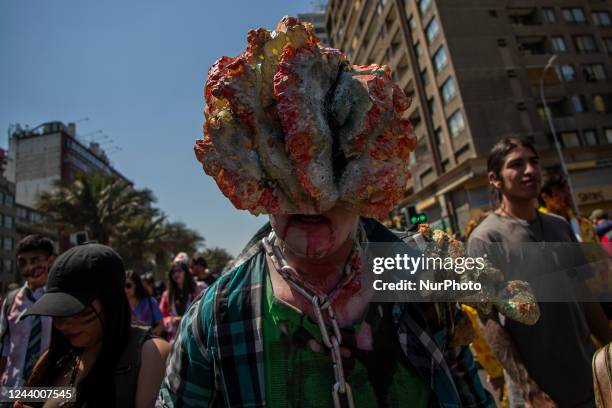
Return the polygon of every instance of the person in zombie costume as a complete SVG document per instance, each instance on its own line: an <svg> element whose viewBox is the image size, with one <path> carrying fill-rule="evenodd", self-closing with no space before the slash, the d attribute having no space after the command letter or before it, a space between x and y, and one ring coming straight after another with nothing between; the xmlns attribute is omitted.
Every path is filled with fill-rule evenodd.
<svg viewBox="0 0 612 408"><path fill-rule="evenodd" d="M205 89L206 103L204 137L196 142L195 151L199 161L236 208L270 216L270 222L258 231L235 261L233 269L221 276L191 307L181 322L157 403L157 407L233 406L283 406L494 407L493 399L481 386L470 350L450 343L451 328L439 322L434 304L372 303L372 275L365 270L365 249L367 242L403 242L379 223L403 195L408 176L406 159L417 143L408 121L401 118L411 103L400 88L393 84L388 66L351 66L342 52L321 46L310 25L285 16L272 33L264 29L249 31L247 49L235 58L221 57L210 69Z"/></svg>

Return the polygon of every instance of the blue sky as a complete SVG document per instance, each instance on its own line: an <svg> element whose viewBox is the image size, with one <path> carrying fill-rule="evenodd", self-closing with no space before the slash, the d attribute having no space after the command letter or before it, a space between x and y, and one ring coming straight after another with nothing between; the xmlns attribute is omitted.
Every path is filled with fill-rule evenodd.
<svg viewBox="0 0 612 408"><path fill-rule="evenodd" d="M280 17L312 10L309 0L259 0L255 1L163 0L96 1L80 0L5 0L0 2L0 98L0 147L7 144L6 131L10 123L28 124L32 127L47 121L58 120L66 123L88 117L88 121L77 124L77 132L83 134L101 129L123 150L110 155L114 165L138 186L152 189L158 199L158 205L172 220L181 221L202 233L208 246L221 246L236 255L254 231L268 219L264 216L256 217L235 209L219 191L211 178L207 177L193 155L193 142L200 137L203 120L203 87L208 68L221 55L235 55L245 49L247 29L259 27L273 28Z"/></svg>

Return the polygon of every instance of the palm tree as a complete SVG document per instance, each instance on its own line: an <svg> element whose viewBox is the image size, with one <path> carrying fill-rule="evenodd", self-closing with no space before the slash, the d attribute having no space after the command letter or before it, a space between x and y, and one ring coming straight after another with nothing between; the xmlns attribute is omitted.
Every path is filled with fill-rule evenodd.
<svg viewBox="0 0 612 408"><path fill-rule="evenodd" d="M56 230L63 236L81 230L88 231L90 238L104 244L109 244L111 237L115 235L122 224L150 210L152 204L155 200L151 190L137 190L128 181L100 173L91 173L87 175L79 175L72 183L56 182L52 191L40 193L37 203L37 207L44 215L44 221L47 226Z"/></svg>
<svg viewBox="0 0 612 408"><path fill-rule="evenodd" d="M118 235L111 240L112 247L115 247L123 258L126 268L135 270L136 272L141 273L145 271L147 265L153 263L154 258L157 251L163 250L160 244L165 234L164 225L166 218L164 215L158 214L156 210L153 214L145 214L134 217L121 224Z"/></svg>
<svg viewBox="0 0 612 408"><path fill-rule="evenodd" d="M58 231L59 236L66 238L69 234L79 231L86 230L92 240L114 247L123 258L126 268L131 268L140 273L153 266L160 272L168 268L173 255L179 252L194 253L205 239L197 232L188 228L182 222L168 222L166 215L151 205L156 201L151 191L146 189L140 190L136 189L127 181L99 173L78 176L72 183L56 182L54 191L42 193L38 198L37 207L44 215L44 223L46 227Z"/></svg>
<svg viewBox="0 0 612 408"><path fill-rule="evenodd" d="M207 248L203 253L204 258L207 260L208 268L215 273L220 274L227 265L229 261L233 259L232 255L226 250L222 248L216 247L211 248Z"/></svg>
<svg viewBox="0 0 612 408"><path fill-rule="evenodd" d="M165 271L169 266L172 256L179 252L193 253L204 242L204 238L197 232L188 228L182 223L176 223L168 222L165 215L156 210L152 213L135 217L122 224L119 230L119 234L111 241L123 257L127 268L131 268L140 273L154 265L159 272Z"/></svg>

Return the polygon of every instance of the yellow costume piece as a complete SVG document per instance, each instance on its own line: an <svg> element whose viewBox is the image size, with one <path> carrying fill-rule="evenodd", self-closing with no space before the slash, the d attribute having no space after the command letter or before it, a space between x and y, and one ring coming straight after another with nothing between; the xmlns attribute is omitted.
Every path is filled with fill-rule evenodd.
<svg viewBox="0 0 612 408"><path fill-rule="evenodd" d="M477 311L472 307L465 305L461 305L461 309L466 313L470 320L475 332L475 338L471 345L476 359L492 378L497 378L503 375L503 370L501 365L493 355L491 348L483 336L480 326Z"/></svg>

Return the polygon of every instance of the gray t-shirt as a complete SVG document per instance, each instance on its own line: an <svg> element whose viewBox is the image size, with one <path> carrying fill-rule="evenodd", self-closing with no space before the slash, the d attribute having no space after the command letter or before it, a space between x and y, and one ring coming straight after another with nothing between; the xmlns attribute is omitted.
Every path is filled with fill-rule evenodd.
<svg viewBox="0 0 612 408"><path fill-rule="evenodd" d="M580 303L568 301L569 302L540 302L541 317L535 325L529 326L507 319L504 326L511 337L532 379L561 407L593 407L593 385L591 369L591 359L595 349L590 337L590 331ZM548 269L553 262L550 256L545 256L537 252L537 245L524 245L530 242L576 242L570 226L563 218L553 215L538 213L538 217L531 222L492 213L474 230L468 241L468 251L471 256L481 256L486 252L493 264L500 268L507 280L528 278L524 273ZM496 243L491 247L487 247L486 243ZM538 298L538 290L545 290L533 288ZM563 264L565 260L560 260L558 265ZM560 282L555 289L564 285ZM563 283L563 276L558 279Z"/></svg>

